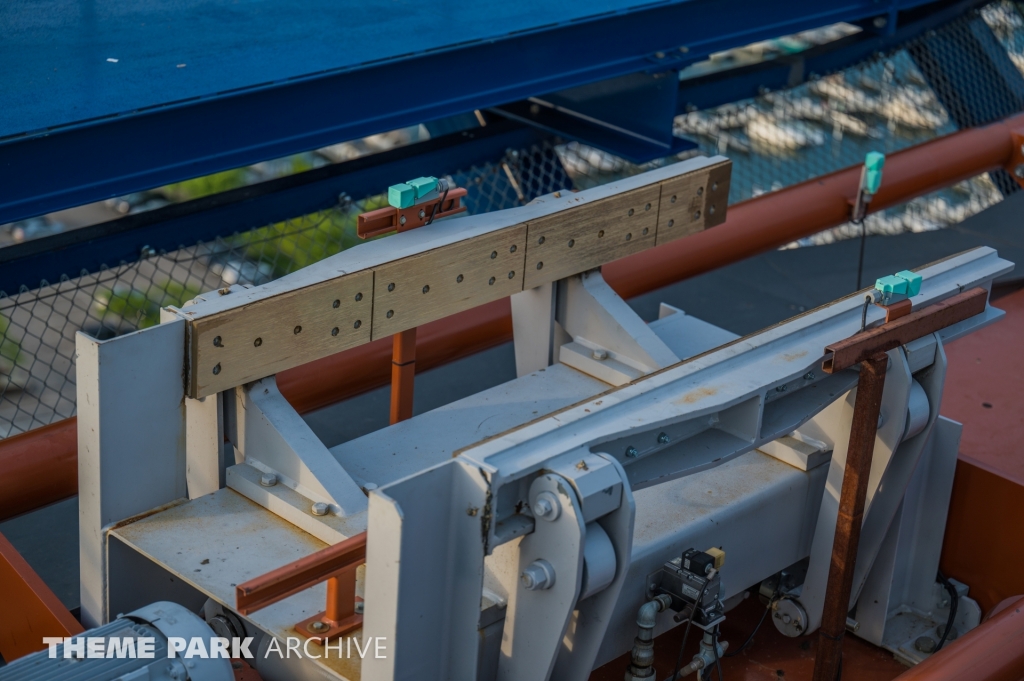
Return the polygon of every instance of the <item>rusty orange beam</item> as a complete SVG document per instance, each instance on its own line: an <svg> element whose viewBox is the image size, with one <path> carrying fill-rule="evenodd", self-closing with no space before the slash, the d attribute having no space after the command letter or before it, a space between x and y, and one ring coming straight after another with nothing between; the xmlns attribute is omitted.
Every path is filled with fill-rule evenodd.
<svg viewBox="0 0 1024 681"><path fill-rule="evenodd" d="M603 266L604 279L624 298L630 298L776 248L847 221L859 182L859 165L730 206L725 224ZM1024 114L983 127L965 130L887 156L883 185L869 207L876 212L992 170L1011 167L1018 159L1016 142L1024 133ZM390 383L392 343L389 337L281 373L276 377L283 395L302 414ZM417 370L424 371L512 340L510 304L507 298L418 327ZM0 520L6 507L30 509L60 498L49 492L34 497L17 491L25 485L44 480L60 462L63 451L35 440L42 428L27 433L21 443L31 443L36 452L34 465L10 477L4 464L11 439L0 441L0 469L7 479L7 495L0 491Z"/></svg>
<svg viewBox="0 0 1024 681"><path fill-rule="evenodd" d="M8 662L45 648L42 637L69 637L84 632L83 627L71 614L7 539L0 533L0 655Z"/></svg>
<svg viewBox="0 0 1024 681"><path fill-rule="evenodd" d="M78 491L77 442L77 419L74 417L10 437L0 442L0 521L76 495Z"/></svg>
<svg viewBox="0 0 1024 681"><path fill-rule="evenodd" d="M897 681L961 681L968 678L974 681L1018 681L1024 677L1024 598L1021 598L998 614L965 635L948 644L939 652L897 677Z"/></svg>

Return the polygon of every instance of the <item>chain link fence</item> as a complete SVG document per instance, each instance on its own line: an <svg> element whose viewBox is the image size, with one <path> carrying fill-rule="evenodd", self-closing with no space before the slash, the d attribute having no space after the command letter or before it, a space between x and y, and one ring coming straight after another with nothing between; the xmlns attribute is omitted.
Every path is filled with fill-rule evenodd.
<svg viewBox="0 0 1024 681"><path fill-rule="evenodd" d="M557 189L591 187L699 154L725 154L734 161L731 204L862 162L866 151L894 152L955 131L972 112L956 111L956 103L940 97L921 71L921 63L943 55L922 56L915 41L898 50L833 74L812 75L805 85L677 117L676 132L699 143L694 151L640 166L576 142L510 150L497 162L449 173L455 184L469 188L466 206L475 214L517 206ZM139 260L94 272L69 273L57 282L0 294L0 439L75 415L74 336L77 330L102 339L155 325L162 305L178 305L200 293L232 284L263 284L359 243L355 233L356 215L386 204L383 195L343 200L337 207L169 252L143 254ZM987 174L867 217L867 233L888 234L934 230L953 224L1001 200L1002 192ZM1014 3L998 2L942 28L935 49L971 50L977 43L971 21L983 20L1017 69L1024 70L1024 23ZM802 240L796 246L819 244L860 235L860 226L844 225ZM339 145L332 151L345 157L363 152ZM972 98L998 98L998 91L969 92ZM1009 103L994 101L989 108L1007 107ZM213 189L228 189L219 179Z"/></svg>

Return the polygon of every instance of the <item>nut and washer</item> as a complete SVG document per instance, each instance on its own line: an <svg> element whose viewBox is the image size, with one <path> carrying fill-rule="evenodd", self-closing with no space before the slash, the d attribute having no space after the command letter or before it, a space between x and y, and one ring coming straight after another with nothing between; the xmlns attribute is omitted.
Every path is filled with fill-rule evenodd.
<svg viewBox="0 0 1024 681"><path fill-rule="evenodd" d="M266 487L270 487L275 486L278 482L278 478L276 474L272 473L262 473L260 480L260 485Z"/></svg>
<svg viewBox="0 0 1024 681"><path fill-rule="evenodd" d="M535 517L544 519L550 522L556 520L560 515L561 510L560 503L556 495L548 491L543 491L538 494L533 504L532 509Z"/></svg>
<svg viewBox="0 0 1024 681"><path fill-rule="evenodd" d="M541 559L537 559L525 568L520 577L523 586L528 590L545 590L551 588L555 582L555 572L553 567L548 561Z"/></svg>
<svg viewBox="0 0 1024 681"><path fill-rule="evenodd" d="M323 502L316 502L312 504L311 511L313 515L318 516L322 516L327 515L330 509L328 504Z"/></svg>

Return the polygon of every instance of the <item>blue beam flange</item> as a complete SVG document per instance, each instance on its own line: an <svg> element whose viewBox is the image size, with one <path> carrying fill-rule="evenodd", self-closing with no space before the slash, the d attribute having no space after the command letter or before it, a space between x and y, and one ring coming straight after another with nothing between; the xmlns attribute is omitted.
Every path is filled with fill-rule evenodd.
<svg viewBox="0 0 1024 681"><path fill-rule="evenodd" d="M509 149L528 149L547 138L544 133L512 122L498 122L482 128L441 137L408 146L162 208L0 249L0 292L15 293L23 286L34 290L42 280L57 282L63 274L74 278L83 271L92 272L142 258L144 248L156 252L172 250L337 206L342 193L357 199L382 193L398 179L430 174L442 175L501 159Z"/></svg>
<svg viewBox="0 0 1024 681"><path fill-rule="evenodd" d="M606 80L491 109L500 115L518 120L558 135L575 139L638 164L676 154L697 147L695 143L673 136L673 122L677 113L678 77L676 70L654 73L637 73Z"/></svg>
<svg viewBox="0 0 1024 681"><path fill-rule="evenodd" d="M186 0L170 5L152 0L133 2L56 0L42 5L26 0L0 3L0 24L9 29L0 62L7 87L19 90L0 117L0 223L19 219L385 131L641 71L666 71L724 49L842 21L856 21L930 3L926 0L846 0L842 3L807 0L767 3L762 0L670 0L637 6L632 0L568 0L554 7L544 0L466 4L456 13L436 13L430 5L401 12L385 2L253 0L248 11L230 3ZM342 65L331 61L333 53L348 58ZM325 24L337 32L324 35Z"/></svg>
<svg viewBox="0 0 1024 681"><path fill-rule="evenodd" d="M766 90L772 91L793 87L804 82L814 74L822 75L838 71L899 47L959 18L981 4L985 4L985 0L947 0L929 6L899 13L895 19L887 16L884 26L879 28L866 21L863 32L796 54L784 56L768 61L683 80L679 85L678 113L696 109L705 109L757 96Z"/></svg>

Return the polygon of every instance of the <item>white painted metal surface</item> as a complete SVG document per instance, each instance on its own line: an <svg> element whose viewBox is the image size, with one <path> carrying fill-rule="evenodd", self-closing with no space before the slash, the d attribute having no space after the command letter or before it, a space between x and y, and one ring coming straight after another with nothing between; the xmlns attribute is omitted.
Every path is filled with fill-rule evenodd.
<svg viewBox="0 0 1024 681"><path fill-rule="evenodd" d="M163 365L147 368L166 394L152 407L187 446L197 464L193 500L110 531L116 540L230 609L236 584L312 552L327 542L368 529L365 629L360 635L387 637L387 657L315 664L328 678L405 679L546 679L584 681L592 667L629 650L650 574L686 548L722 547L729 556L722 573L725 599L810 555L813 566L800 598L814 605L823 593L819 562L831 546L833 500L838 494L857 371L828 376L819 370L825 346L861 330L861 296L854 295L741 339L669 307L648 327L594 273L519 294L513 302L519 379L327 451L285 402L271 379L229 392L225 428L244 462L227 470L228 488L198 496L214 484L208 454L215 412L195 409L196 427L183 407L179 363L173 390ZM932 450L944 368L942 342L999 318L991 308L984 314L892 353L854 591L877 591L872 562L902 570L918 559L892 546L893 527L941 503L946 459L936 458L925 482L912 482L922 456ZM977 249L925 268L916 307L938 302L972 286L985 286L1011 267L990 249ZM282 638L296 622L324 608L322 585L250 616L253 627ZM108 364L89 359L105 388L124 379L134 346L125 342ZM754 450L776 446L780 437L811 448L792 466ZM556 572L549 589L527 589L519 577L541 559ZM180 445L165 455L176 462L180 489L144 479L160 493L185 496L185 453ZM172 322L165 334L136 342L141 351L173 349L179 362L184 343L171 339ZM109 459L119 465L125 456L119 443L139 436L139 428L115 424ZM557 497L560 513L545 521L540 492ZM593 366L610 360L630 369L614 379ZM313 500L331 504L332 515L316 517L302 508ZM286 283L291 287L327 275L326 265ZM104 414L86 412L86 428L110 415L104 402ZM105 585L104 566L94 560L94 585ZM920 383L929 415L922 426L921 400L913 381ZM881 324L883 312L871 307L867 326ZM98 378L85 382L102 401ZM503 628L500 650L487 644ZM261 484L261 475L272 473L279 484ZM655 631L673 626L665 612ZM177 417L167 409L173 392Z"/></svg>
<svg viewBox="0 0 1024 681"><path fill-rule="evenodd" d="M186 496L184 396L181 369L183 363L185 322L178 320L101 342L81 333L76 334L78 434L79 521L82 619L88 626L106 623L115 613L108 612L109 599L107 573L107 531L110 526Z"/></svg>

